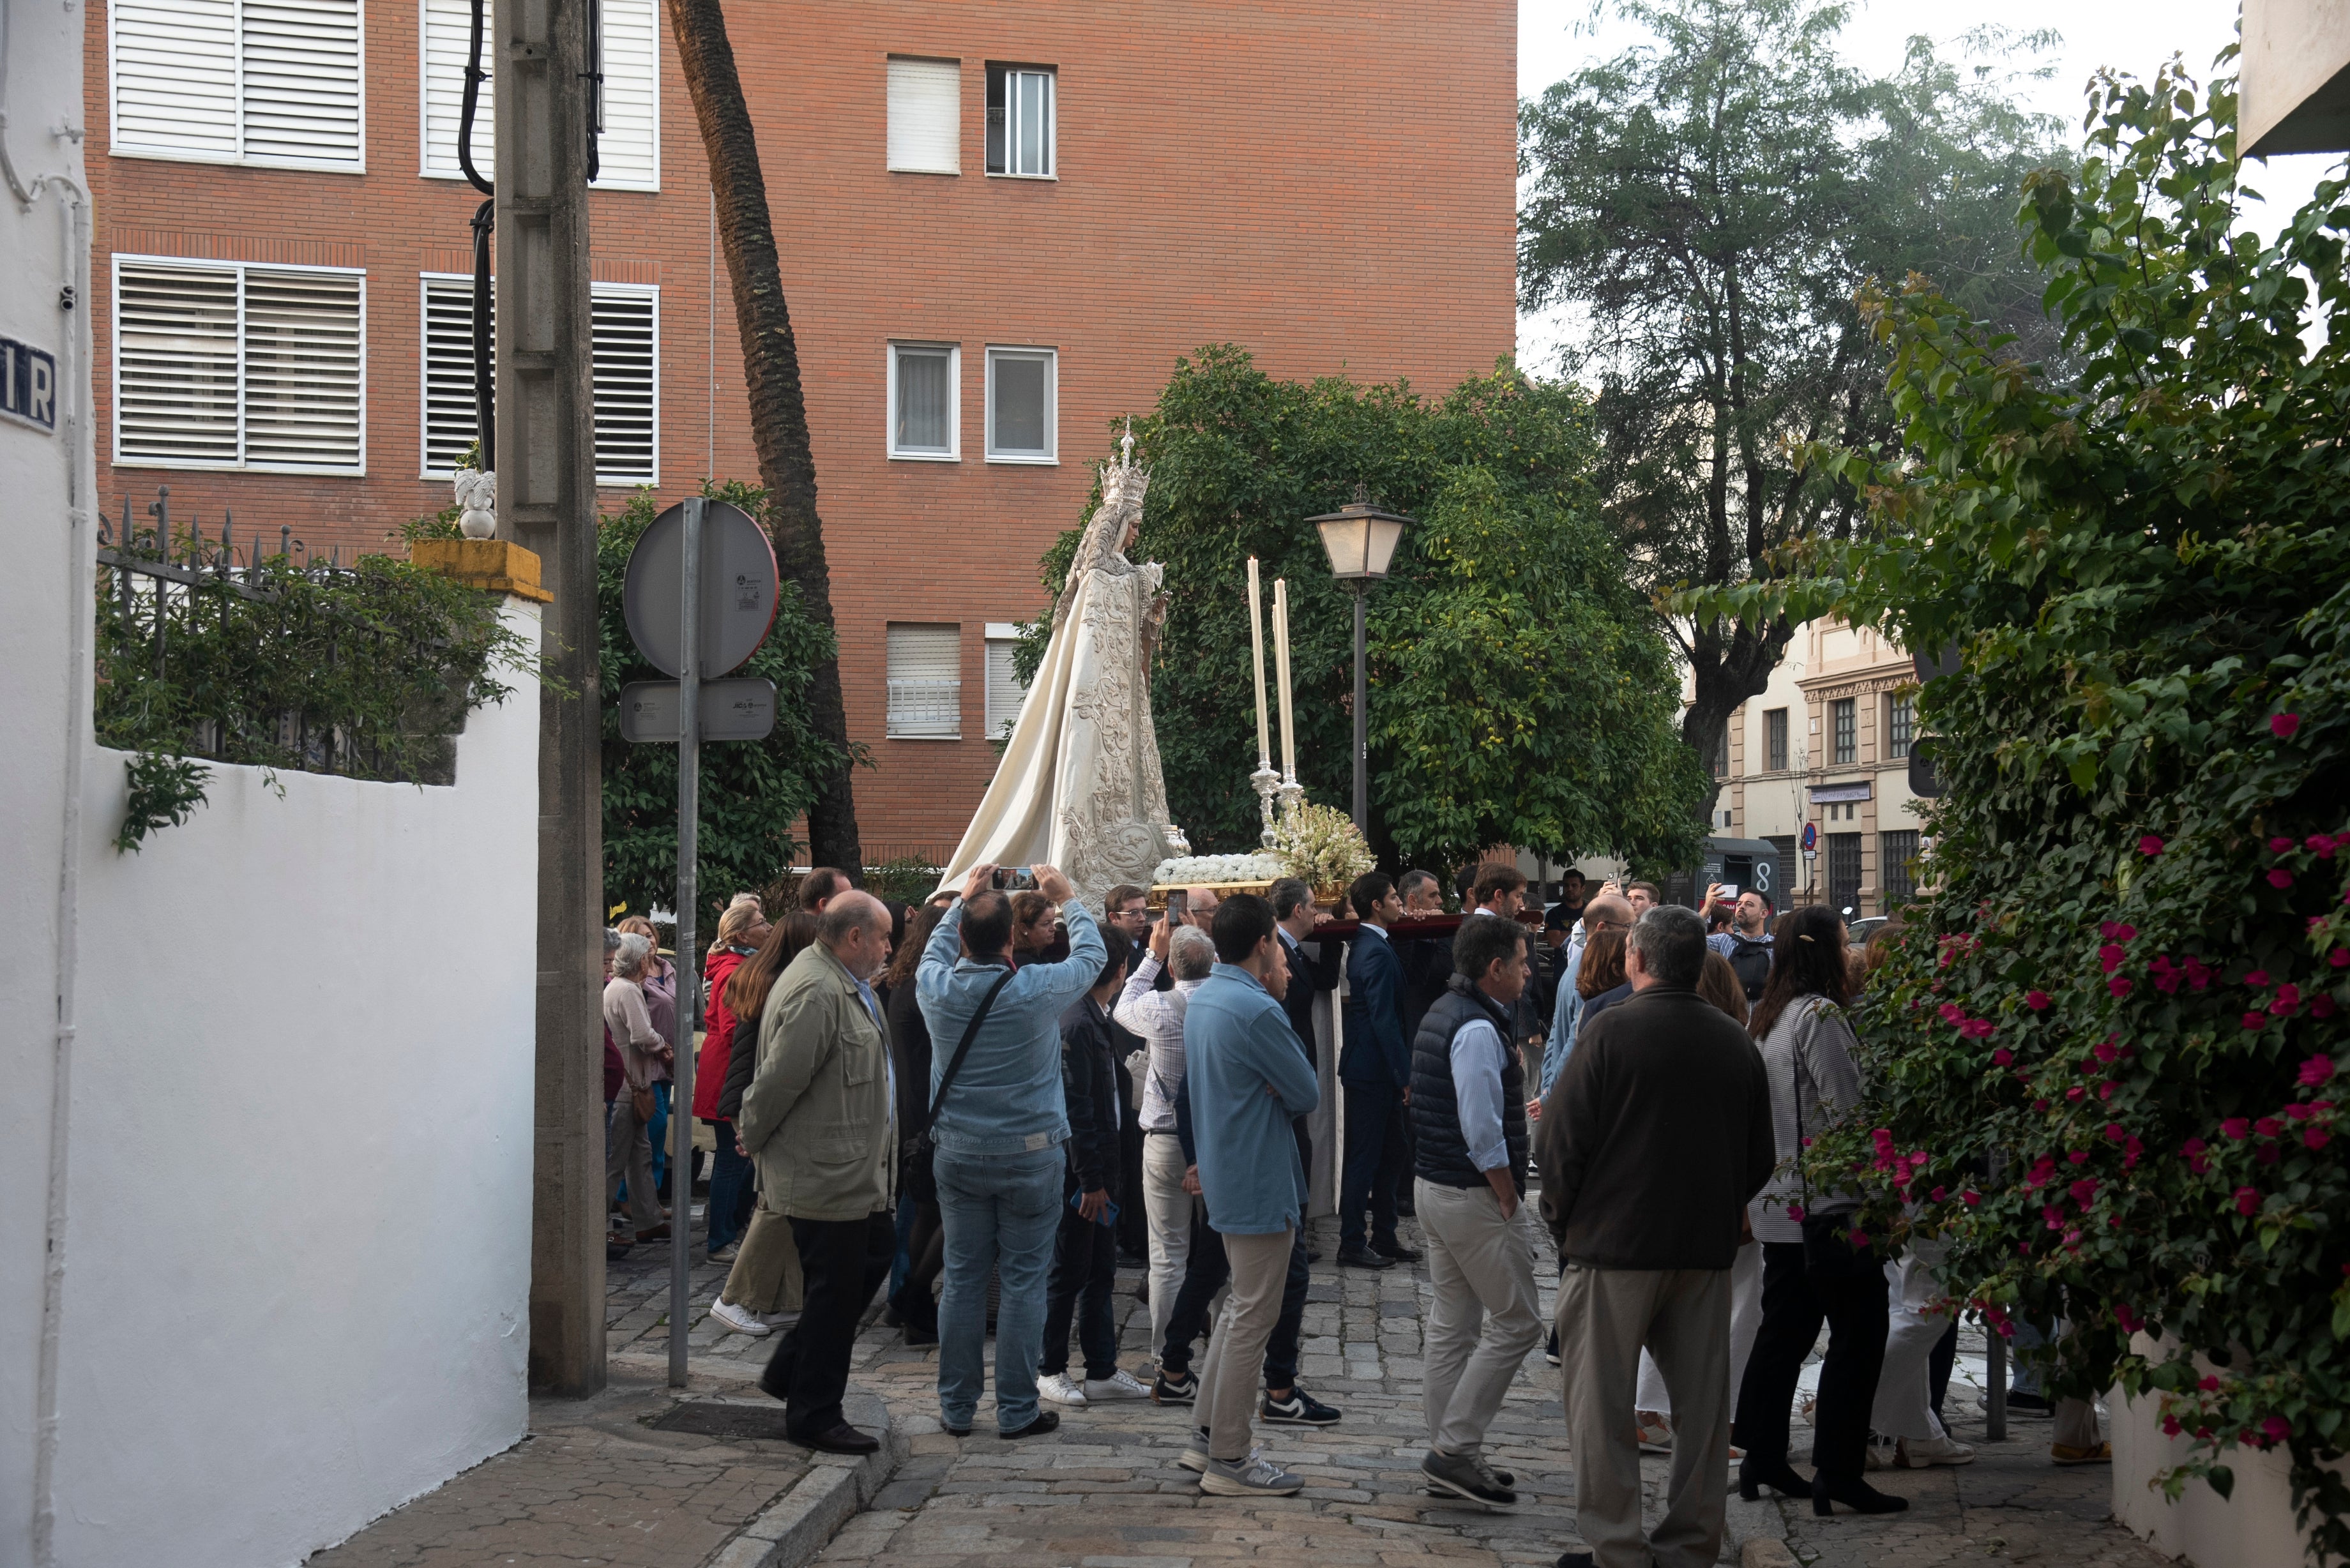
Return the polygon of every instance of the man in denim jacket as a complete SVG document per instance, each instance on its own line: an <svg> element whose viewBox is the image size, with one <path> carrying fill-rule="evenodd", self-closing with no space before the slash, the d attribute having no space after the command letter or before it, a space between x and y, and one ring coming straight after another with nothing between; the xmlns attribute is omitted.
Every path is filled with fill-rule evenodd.
<svg viewBox="0 0 2350 1568"><path fill-rule="evenodd" d="M1062 910L1070 949L1063 962L1023 964L1003 986L943 1098L937 1089L971 1019L1010 965L1010 899L993 888L993 865L970 871L959 898L932 935L916 973L917 998L932 1039L933 1167L944 1231L944 1282L939 1313L941 1414L945 1428L960 1436L971 1430L983 1386L988 1262L995 1262L1001 1283L996 1358L996 1415L1000 1435L1017 1438L1054 1431L1059 1417L1038 1408L1036 1377L1047 1278L1059 1227L1067 1124L1061 1076L1060 1014L1097 982L1107 952L1095 921L1057 868L1035 866L1037 890Z"/></svg>

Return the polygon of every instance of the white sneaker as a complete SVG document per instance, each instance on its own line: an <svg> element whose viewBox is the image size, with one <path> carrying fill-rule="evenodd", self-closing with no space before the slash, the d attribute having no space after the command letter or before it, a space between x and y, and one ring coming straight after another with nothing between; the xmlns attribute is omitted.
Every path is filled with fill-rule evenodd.
<svg viewBox="0 0 2350 1568"><path fill-rule="evenodd" d="M1208 1495L1231 1496L1289 1496L1302 1490L1305 1480L1253 1454L1249 1459L1236 1461L1209 1460L1201 1478L1201 1490Z"/></svg>
<svg viewBox="0 0 2350 1568"><path fill-rule="evenodd" d="M1151 1397L1151 1388L1121 1367L1109 1378L1102 1379L1087 1378L1083 1386L1084 1402Z"/></svg>
<svg viewBox="0 0 2350 1568"><path fill-rule="evenodd" d="M1087 1391L1064 1373L1046 1376L1038 1379L1037 1391L1040 1398L1056 1404L1083 1407L1087 1402Z"/></svg>
<svg viewBox="0 0 2350 1568"><path fill-rule="evenodd" d="M766 1336L772 1329L760 1316L738 1305L722 1300L712 1308L711 1316L732 1331L754 1337Z"/></svg>
<svg viewBox="0 0 2350 1568"><path fill-rule="evenodd" d="M1194 1473L1204 1473L1210 1461L1209 1445L1210 1438L1209 1428L1196 1426L1177 1462L1180 1467Z"/></svg>
<svg viewBox="0 0 2350 1568"><path fill-rule="evenodd" d="M1904 1469L1922 1469L1936 1465L1955 1466L1970 1463L1976 1459L1976 1451L1970 1447L1946 1436L1939 1438L1924 1439L1899 1438L1895 1450L1895 1464Z"/></svg>

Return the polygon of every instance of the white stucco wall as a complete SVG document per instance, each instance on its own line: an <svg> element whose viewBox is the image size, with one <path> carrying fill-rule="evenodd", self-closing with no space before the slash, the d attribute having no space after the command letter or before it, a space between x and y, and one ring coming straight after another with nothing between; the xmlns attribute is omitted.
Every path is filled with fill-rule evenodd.
<svg viewBox="0 0 2350 1568"><path fill-rule="evenodd" d="M498 708L474 712L460 742L454 787L427 788L286 774L281 799L255 769L216 767L206 806L126 857L109 847L125 792L121 754L98 751L87 774L80 919L84 953L72 1099L73 1158L60 1380L57 1563L259 1568L292 1563L518 1438L524 1433L531 1198L538 699L527 682ZM509 600L509 620L536 646L536 611Z"/></svg>
<svg viewBox="0 0 2350 1568"><path fill-rule="evenodd" d="M88 483L87 371L77 368L78 313L65 309L59 290L76 280L71 210L57 186L45 184L28 212L0 190L0 336L55 354L63 377L54 432L0 415L0 667L6 671L6 742L0 745L0 928L10 934L10 955L0 978L0 1189L10 1196L0 1207L0 1564L30 1562L32 1552L52 1075L57 1049L61 877L68 765L82 705L69 695L76 553L69 472ZM80 126L84 15L78 5L0 0L7 8L6 47L0 78L8 158L23 182L59 173L81 183L80 145L58 130Z"/></svg>

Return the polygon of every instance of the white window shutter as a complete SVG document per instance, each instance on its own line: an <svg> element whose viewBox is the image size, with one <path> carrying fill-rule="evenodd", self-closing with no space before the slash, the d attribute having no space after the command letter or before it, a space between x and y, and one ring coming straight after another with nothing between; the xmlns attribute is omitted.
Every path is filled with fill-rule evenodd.
<svg viewBox="0 0 2350 1568"><path fill-rule="evenodd" d="M238 367L239 276L236 269L161 266L123 261L117 265L115 290L115 461L202 466L232 466L239 461Z"/></svg>
<svg viewBox="0 0 2350 1568"><path fill-rule="evenodd" d="M658 483L658 288L598 282L591 286L594 419L598 483L612 486Z"/></svg>
<svg viewBox="0 0 2350 1568"><path fill-rule="evenodd" d="M599 171L595 188L657 190L660 184L658 102L660 19L655 0L602 0L603 129L598 145Z"/></svg>
<svg viewBox="0 0 2350 1568"><path fill-rule="evenodd" d="M961 62L892 57L888 60L888 104L887 167L892 171L956 174L960 173Z"/></svg>
<svg viewBox="0 0 2350 1568"><path fill-rule="evenodd" d="M349 170L362 168L360 0L242 0L244 157L256 161Z"/></svg>
<svg viewBox="0 0 2350 1568"><path fill-rule="evenodd" d="M109 12L113 96L112 146L116 151L228 161L239 156L237 0L115 0Z"/></svg>
<svg viewBox="0 0 2350 1568"><path fill-rule="evenodd" d="M1017 678L1015 655L1018 645L1015 638L993 636L996 628L991 625L985 645L986 665L985 717L987 738L995 739L1008 735L1021 711L1027 688Z"/></svg>
<svg viewBox="0 0 2350 1568"><path fill-rule="evenodd" d="M357 470L363 464L363 279L359 274L246 268L244 314L245 462L251 467Z"/></svg>
<svg viewBox="0 0 2350 1568"><path fill-rule="evenodd" d="M423 0L422 70L422 172L429 176L463 179L458 150L465 68L470 57L472 0ZM493 83L486 75L480 87L473 141L473 161L485 179L491 178L494 161L494 121ZM495 34L485 14L483 67L486 74L493 69Z"/></svg>
<svg viewBox="0 0 2350 1568"><path fill-rule="evenodd" d="M472 337L472 281L470 277L426 275L422 279L423 324L422 452L421 473L428 478L450 477L477 439ZM491 313L494 323L494 291Z"/></svg>
<svg viewBox="0 0 2350 1568"><path fill-rule="evenodd" d="M888 733L890 738L958 739L961 732L961 627L957 625L893 623L888 626Z"/></svg>

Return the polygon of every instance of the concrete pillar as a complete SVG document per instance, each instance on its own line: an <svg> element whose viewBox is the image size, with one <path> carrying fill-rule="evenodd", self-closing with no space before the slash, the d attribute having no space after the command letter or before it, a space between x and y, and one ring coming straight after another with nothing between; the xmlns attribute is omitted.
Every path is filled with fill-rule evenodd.
<svg viewBox="0 0 2350 1568"><path fill-rule="evenodd" d="M602 898L590 292L587 202L588 6L594 0L494 0L497 484L499 531L540 555L553 602L543 622L549 681L542 698L536 1134L529 1367L533 1390L577 1397L604 1386L604 1205L600 1006Z"/></svg>

